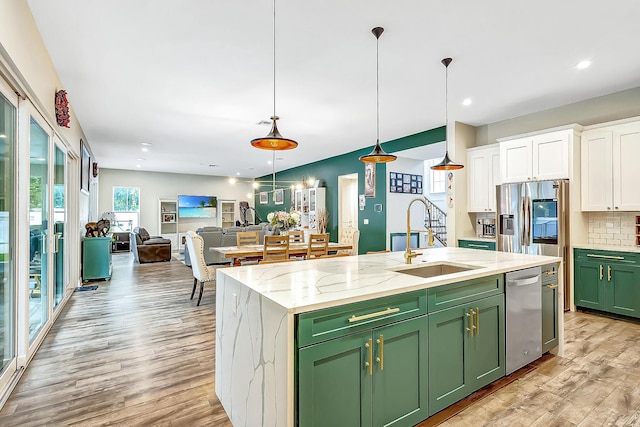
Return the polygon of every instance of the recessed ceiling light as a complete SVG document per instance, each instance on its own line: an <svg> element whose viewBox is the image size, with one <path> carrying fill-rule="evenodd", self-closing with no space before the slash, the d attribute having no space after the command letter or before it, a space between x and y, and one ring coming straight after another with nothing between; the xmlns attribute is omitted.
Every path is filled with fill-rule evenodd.
<svg viewBox="0 0 640 427"><path fill-rule="evenodd" d="M146 142L142 142L141 145L146 146L151 146L152 144L153 143Z"/></svg>
<svg viewBox="0 0 640 427"><path fill-rule="evenodd" d="M148 152L148 148L144 147L141 149L141 151L146 152Z"/></svg>
<svg viewBox="0 0 640 427"><path fill-rule="evenodd" d="M472 104L472 100L471 98L468 98L464 99L462 103L464 106L468 106Z"/></svg>
<svg viewBox="0 0 640 427"><path fill-rule="evenodd" d="M141 165L139 164L136 165L137 168L141 168Z"/></svg>
<svg viewBox="0 0 640 427"><path fill-rule="evenodd" d="M143 158L138 158L137 161L144 161L147 159Z"/></svg>
<svg viewBox="0 0 640 427"><path fill-rule="evenodd" d="M240 172L236 172L236 175L239 176L240 174Z"/></svg>
<svg viewBox="0 0 640 427"><path fill-rule="evenodd" d="M588 68L591 64L591 61L587 60L585 60L580 62L576 65L577 70L578 69L584 69Z"/></svg>

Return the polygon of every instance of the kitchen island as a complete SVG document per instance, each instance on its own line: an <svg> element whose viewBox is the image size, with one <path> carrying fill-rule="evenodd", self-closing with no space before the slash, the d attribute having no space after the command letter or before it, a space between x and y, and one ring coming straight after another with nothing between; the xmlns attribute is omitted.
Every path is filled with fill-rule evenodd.
<svg viewBox="0 0 640 427"><path fill-rule="evenodd" d="M427 294L437 289L446 289L461 282L478 288L477 297L498 298L501 302L494 311L483 309L483 314L498 312L503 296L499 297L503 273L561 262L560 258L456 248L427 249L409 265L404 264L403 252L397 252L268 265L219 269L217 273L216 318L216 393L234 426L296 426L297 405L305 405L301 384L306 375L300 366L301 348L313 348L313 344L324 341L356 338L364 341L354 354L357 363L363 362L358 378L371 377L383 367L384 355L377 349L374 362L372 348L377 345L369 337L371 328L379 326L386 318L403 325L418 321L421 329L406 342L420 352L418 363L421 378L426 374ZM484 335L492 325L474 312L465 314L471 329L480 329L480 319ZM387 332L387 363L385 372L394 372L395 367L389 356L394 350L390 337L395 331ZM426 406L427 385L419 383L420 406ZM365 385L363 392L381 393L384 384ZM355 314L343 321L339 319L341 312L353 309ZM361 417L359 423L377 423L366 414ZM449 293L464 302L467 297L450 289ZM496 334L493 341L502 342L501 350L504 355L504 337ZM558 316L559 332L562 333L562 316ZM433 269L422 267L440 266L440 275ZM562 353L562 338L560 334L558 351ZM300 426L311 424L300 419ZM335 387L335 393L340 393L340 387ZM345 418L342 425L351 424ZM404 360L406 366L414 361ZM350 405L344 396L345 407ZM380 311L376 304L386 308ZM380 337L374 336L380 346ZM314 318L317 312L323 316Z"/></svg>

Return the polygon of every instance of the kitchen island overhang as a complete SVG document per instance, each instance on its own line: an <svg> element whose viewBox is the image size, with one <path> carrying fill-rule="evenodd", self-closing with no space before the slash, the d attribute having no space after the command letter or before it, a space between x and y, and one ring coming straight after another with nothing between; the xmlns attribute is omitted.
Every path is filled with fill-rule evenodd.
<svg viewBox="0 0 640 427"><path fill-rule="evenodd" d="M234 426L248 425L295 426L295 389L296 315L322 309L395 295L509 272L526 268L561 262L562 258L456 248L427 249L410 265L405 265L402 252L376 254L354 257L328 258L313 261L219 269L217 275L216 308L216 393ZM462 267L462 271L428 277L423 277L407 274L407 270L442 264ZM559 344L558 353L562 352L562 316L559 316ZM562 313L562 296L559 295L558 312Z"/></svg>

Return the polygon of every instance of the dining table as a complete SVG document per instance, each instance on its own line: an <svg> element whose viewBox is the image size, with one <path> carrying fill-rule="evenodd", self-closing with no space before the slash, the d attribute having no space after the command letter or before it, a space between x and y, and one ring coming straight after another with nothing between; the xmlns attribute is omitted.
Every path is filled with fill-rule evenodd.
<svg viewBox="0 0 640 427"><path fill-rule="evenodd" d="M260 244L253 244L251 245L216 247L212 249L221 253L225 258L232 259L234 265L239 265L235 262L242 259L251 258L259 258L263 256L264 245ZM289 250L290 256L303 256L307 254L308 243L304 242L298 242L289 244ZM328 253L334 253L341 250L351 250L353 245L334 242L328 242Z"/></svg>

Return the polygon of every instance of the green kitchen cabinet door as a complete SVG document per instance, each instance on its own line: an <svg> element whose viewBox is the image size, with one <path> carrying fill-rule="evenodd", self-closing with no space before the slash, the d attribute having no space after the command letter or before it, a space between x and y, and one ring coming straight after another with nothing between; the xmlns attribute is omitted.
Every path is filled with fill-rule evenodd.
<svg viewBox="0 0 640 427"><path fill-rule="evenodd" d="M472 320L467 315L467 306L456 306L437 312L428 315L428 327L429 339L428 360L429 372L428 376L429 392L429 414L432 415L451 405L471 393L470 387L468 383L469 375L465 372L468 368L465 344L469 333L468 329Z"/></svg>
<svg viewBox="0 0 640 427"><path fill-rule="evenodd" d="M640 267L617 264L607 264L604 268L603 278L607 302L606 305L606 310L613 313L635 317L640 317Z"/></svg>
<svg viewBox="0 0 640 427"><path fill-rule="evenodd" d="M543 284L542 289L542 353L545 353L558 346L558 283L553 283L551 284Z"/></svg>
<svg viewBox="0 0 640 427"><path fill-rule="evenodd" d="M384 327L378 328L373 331L374 352L373 397L373 426L412 426L422 421L428 417L428 351L427 316L422 316ZM345 423L337 425L351 425Z"/></svg>
<svg viewBox="0 0 640 427"><path fill-rule="evenodd" d="M605 302L604 285L603 281L605 264L578 260L575 264L574 276L575 302L576 306L601 310L606 310Z"/></svg>
<svg viewBox="0 0 640 427"><path fill-rule="evenodd" d="M506 371L505 364L505 326L504 295L498 295L480 300L466 306L468 312L473 318L474 333L466 335L468 348L464 355L469 356L465 361L466 369L470 377L468 383L472 392L504 376Z"/></svg>
<svg viewBox="0 0 640 427"><path fill-rule="evenodd" d="M371 393L371 377L369 369L365 364L369 361L369 351L373 360L373 345L369 344L372 334L368 331L335 339L300 349L298 355L298 426L303 427L369 426L372 422Z"/></svg>

